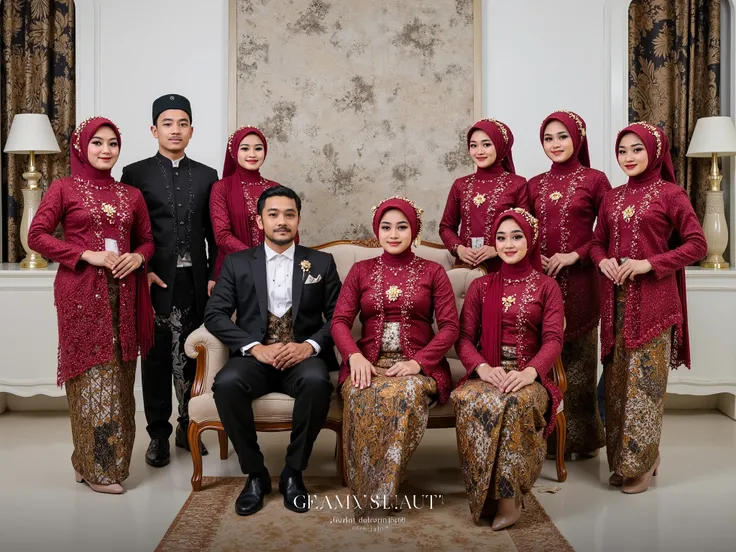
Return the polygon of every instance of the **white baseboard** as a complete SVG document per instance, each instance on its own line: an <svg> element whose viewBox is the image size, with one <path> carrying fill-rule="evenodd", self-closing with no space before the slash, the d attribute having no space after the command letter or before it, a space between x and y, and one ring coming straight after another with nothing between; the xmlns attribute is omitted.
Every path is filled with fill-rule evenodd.
<svg viewBox="0 0 736 552"><path fill-rule="evenodd" d="M14 395L4 393L0 393L0 413L6 410L13 411L64 411L68 409L67 396L51 397L44 395L36 395L29 397L21 397ZM143 404L142 387L137 384L134 388L136 411L143 411ZM177 402L174 396L172 404L175 410Z"/></svg>
<svg viewBox="0 0 736 552"><path fill-rule="evenodd" d="M665 404L665 410L719 410L731 418L736 420L736 404L733 395L726 394L701 396L667 393ZM0 392L0 413L6 410L13 411L51 411L58 410L62 411L68 409L67 401L65 396L57 397L51 397L43 395L37 395L30 397L21 397ZM134 390L136 405L136 411L143 411L142 387L136 384ZM176 409L176 400L174 396L172 403Z"/></svg>

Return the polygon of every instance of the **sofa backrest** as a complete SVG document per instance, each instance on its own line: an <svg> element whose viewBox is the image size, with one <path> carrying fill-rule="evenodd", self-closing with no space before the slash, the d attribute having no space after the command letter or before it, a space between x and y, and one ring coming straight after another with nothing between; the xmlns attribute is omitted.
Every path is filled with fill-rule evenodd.
<svg viewBox="0 0 736 552"><path fill-rule="evenodd" d="M455 258L441 245L423 241L419 246L412 250L420 257L437 262L445 268L451 283L459 313L461 310L468 287L473 280L484 275L483 269L471 269L464 267L454 268ZM314 248L333 255L340 278L344 281L350 269L355 262L379 256L383 251L376 239L371 240L343 241L331 242ZM358 340L361 334L361 324L357 316L352 329L353 337ZM446 356L450 358L458 359L454 346ZM436 322L434 327L437 332Z"/></svg>

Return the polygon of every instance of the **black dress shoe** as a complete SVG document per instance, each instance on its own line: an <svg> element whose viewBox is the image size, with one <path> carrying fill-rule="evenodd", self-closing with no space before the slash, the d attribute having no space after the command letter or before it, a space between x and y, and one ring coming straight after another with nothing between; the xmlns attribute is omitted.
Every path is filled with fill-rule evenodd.
<svg viewBox="0 0 736 552"><path fill-rule="evenodd" d="M243 516L251 515L262 509L264 502L264 496L270 493L272 490L270 475L267 470L264 474L253 476L249 476L243 489L235 502L235 509L237 514Z"/></svg>
<svg viewBox="0 0 736 552"><path fill-rule="evenodd" d="M188 441L187 431L184 426L178 424L175 434L175 446L184 449L189 452L191 451ZM200 447L201 455L204 456L208 455L208 451L200 439Z"/></svg>
<svg viewBox="0 0 736 552"><path fill-rule="evenodd" d="M279 491L284 497L284 506L291 511L298 513L306 513L309 509L308 493L303 482L301 471L287 477L282 476L280 479Z"/></svg>
<svg viewBox="0 0 736 552"><path fill-rule="evenodd" d="M168 439L152 439L148 447L145 457L146 463L154 467L162 467L168 465L170 462L170 447Z"/></svg>

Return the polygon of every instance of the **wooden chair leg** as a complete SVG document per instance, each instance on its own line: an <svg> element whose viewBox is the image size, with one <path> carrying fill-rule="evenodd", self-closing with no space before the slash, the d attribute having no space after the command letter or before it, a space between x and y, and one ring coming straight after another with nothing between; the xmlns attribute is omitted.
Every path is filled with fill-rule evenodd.
<svg viewBox="0 0 736 552"><path fill-rule="evenodd" d="M197 423L193 421L190 421L188 431L188 438L193 464L193 474L191 480L192 489L196 492L201 490L202 476L203 467L202 464L202 457L199 442L202 431Z"/></svg>
<svg viewBox="0 0 736 552"><path fill-rule="evenodd" d="M555 430L556 438L556 464L558 480L560 482L564 482L567 477L567 470L565 464L566 434L566 418L564 412L559 412L556 417L556 426Z"/></svg>
<svg viewBox="0 0 736 552"><path fill-rule="evenodd" d="M224 429L217 429L217 436L220 440L220 460L227 460L227 434Z"/></svg>
<svg viewBox="0 0 736 552"><path fill-rule="evenodd" d="M336 432L336 453L337 459L336 461L342 487L347 487L347 468L344 455L343 445L343 441L342 428Z"/></svg>

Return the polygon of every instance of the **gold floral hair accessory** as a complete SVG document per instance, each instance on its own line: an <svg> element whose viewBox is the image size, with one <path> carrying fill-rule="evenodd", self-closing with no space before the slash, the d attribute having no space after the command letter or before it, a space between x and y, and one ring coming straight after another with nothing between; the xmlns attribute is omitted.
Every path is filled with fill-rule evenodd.
<svg viewBox="0 0 736 552"><path fill-rule="evenodd" d="M373 218L381 205L392 200L400 200L407 203L415 210L417 217L417 234L413 243L416 248L421 244L422 218L424 211L408 198L403 196L392 196L384 199L376 205L372 206L371 210Z"/></svg>
<svg viewBox="0 0 736 552"><path fill-rule="evenodd" d="M656 142L656 156L658 160L661 155L662 151L662 147L661 130L656 126L644 121L640 121L631 124L640 126L644 128L655 138Z"/></svg>
<svg viewBox="0 0 736 552"><path fill-rule="evenodd" d="M505 124L495 119L491 118L486 118L480 120L482 121L490 122L495 124L501 133L505 144L509 143L508 142L508 132Z"/></svg>
<svg viewBox="0 0 736 552"><path fill-rule="evenodd" d="M81 135L84 130L89 123L96 119L102 119L105 117L99 116L94 116L86 119L80 123L73 133L73 137L72 141L73 143L73 147L81 154L83 154L81 147Z"/></svg>
<svg viewBox="0 0 736 552"><path fill-rule="evenodd" d="M581 139L586 136L586 131L585 126L581 118L575 113L571 111L565 110L558 110L552 113L563 113L569 116L575 123L577 127ZM554 119L554 117L548 117L541 122L540 128L543 129L546 122L550 119Z"/></svg>
<svg viewBox="0 0 736 552"><path fill-rule="evenodd" d="M524 217L524 218L533 230L533 243L534 245L537 241L539 233L539 224L538 219L533 216L527 211L521 208L515 208L508 209L500 214L499 217L500 218L509 213L514 212Z"/></svg>

